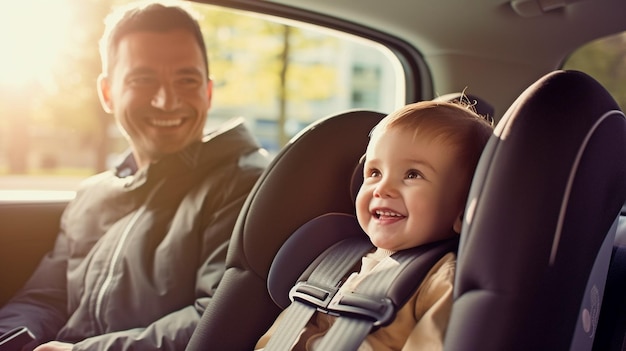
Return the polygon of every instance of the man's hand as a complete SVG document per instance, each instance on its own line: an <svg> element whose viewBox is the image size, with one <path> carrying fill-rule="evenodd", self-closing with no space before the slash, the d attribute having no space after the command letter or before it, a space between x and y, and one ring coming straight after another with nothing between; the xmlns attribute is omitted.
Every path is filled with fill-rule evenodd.
<svg viewBox="0 0 626 351"><path fill-rule="evenodd" d="M34 349L34 351L71 351L73 347L73 344L65 343L56 341L52 341L41 345Z"/></svg>

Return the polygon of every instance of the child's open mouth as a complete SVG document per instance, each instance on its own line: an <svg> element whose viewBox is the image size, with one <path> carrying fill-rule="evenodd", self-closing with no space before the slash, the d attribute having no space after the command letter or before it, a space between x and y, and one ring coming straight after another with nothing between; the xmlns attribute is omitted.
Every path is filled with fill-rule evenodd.
<svg viewBox="0 0 626 351"><path fill-rule="evenodd" d="M385 219L400 219L405 217L405 216L399 213L389 210L375 210L374 212L373 210L373 215L376 219L380 219L384 220Z"/></svg>

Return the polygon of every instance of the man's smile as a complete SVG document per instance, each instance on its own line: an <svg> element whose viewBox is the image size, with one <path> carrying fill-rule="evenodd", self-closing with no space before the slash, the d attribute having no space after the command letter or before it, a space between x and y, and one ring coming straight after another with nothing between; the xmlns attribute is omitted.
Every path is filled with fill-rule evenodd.
<svg viewBox="0 0 626 351"><path fill-rule="evenodd" d="M148 120L149 124L156 127L175 127L180 126L184 122L184 118L168 119L162 119L152 118Z"/></svg>

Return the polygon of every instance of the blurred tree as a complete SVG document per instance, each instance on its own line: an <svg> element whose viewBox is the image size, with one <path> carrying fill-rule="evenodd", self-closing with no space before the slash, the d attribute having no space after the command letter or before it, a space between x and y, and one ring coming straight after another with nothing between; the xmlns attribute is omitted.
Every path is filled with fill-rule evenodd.
<svg viewBox="0 0 626 351"><path fill-rule="evenodd" d="M255 111L256 115L251 118L270 120L276 122L276 138L279 145L284 145L292 135L287 131L286 124L287 118L298 118L304 122L319 118L302 106L315 101L322 101L332 97L336 94L334 81L339 77L334 67L321 64L320 53L327 52L335 52L339 41L332 36L319 34L311 30L307 30L272 21L268 18L249 15L213 6L197 5L193 8L202 16L201 22L210 58L211 75L215 85L214 108Z"/></svg>

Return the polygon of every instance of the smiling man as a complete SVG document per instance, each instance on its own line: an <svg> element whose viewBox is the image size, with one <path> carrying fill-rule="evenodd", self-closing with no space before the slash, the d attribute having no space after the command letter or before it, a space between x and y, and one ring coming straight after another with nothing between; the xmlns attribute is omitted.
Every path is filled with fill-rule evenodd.
<svg viewBox="0 0 626 351"><path fill-rule="evenodd" d="M104 109L113 114L120 128L124 133L132 146L135 159L140 167L161 158L162 156L179 151L190 144L201 139L206 117L206 112L210 106L212 86L211 81L207 79L208 75L204 49L197 44L197 39L184 29L173 29L166 32L153 32L141 31L128 34L120 38L113 55L109 55L112 66L107 74L100 75L99 90Z"/></svg>
<svg viewBox="0 0 626 351"><path fill-rule="evenodd" d="M103 108L112 115L131 146L131 151L115 169L92 177L84 183L64 213L54 249L45 256L31 278L9 303L0 309L0 334L17 327L27 327L35 338L23 350L183 350L223 274L227 245L241 206L267 163L265 154L243 124L234 122L205 134L204 129L212 93L206 49L198 24L189 12L177 6L144 2L111 14L101 44L103 71L98 81L98 89Z"/></svg>

